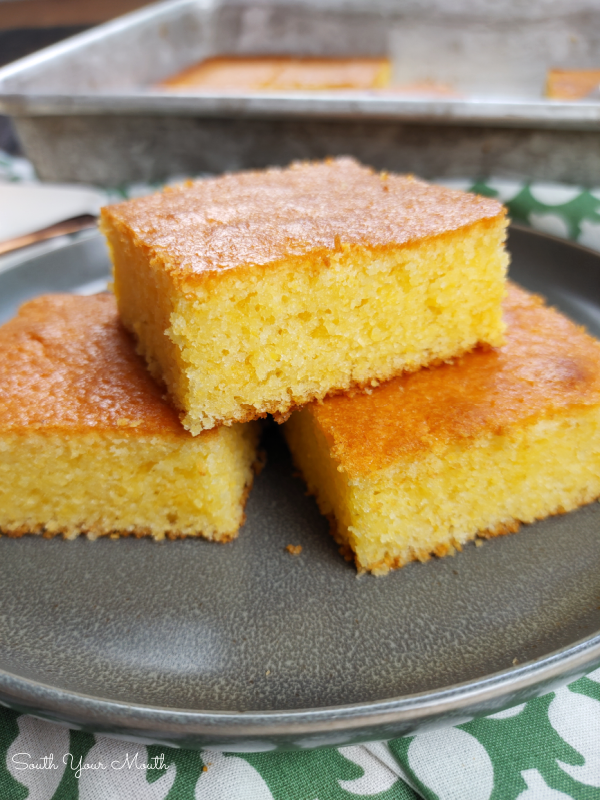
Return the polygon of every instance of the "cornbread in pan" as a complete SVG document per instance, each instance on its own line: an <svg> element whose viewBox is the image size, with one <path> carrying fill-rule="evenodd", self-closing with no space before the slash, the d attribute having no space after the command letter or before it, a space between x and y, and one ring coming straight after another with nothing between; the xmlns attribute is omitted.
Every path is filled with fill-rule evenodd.
<svg viewBox="0 0 600 800"><path fill-rule="evenodd" d="M294 407L336 391L368 385L439 360L445 360L483 343L498 345L504 340L501 313L507 257L503 247L506 219L498 201L427 184L413 178L376 173L347 157L320 163L307 163L190 182L175 189L104 208L101 219L114 264L115 290L121 318L135 336L154 376L163 380L182 416L184 426L195 434L219 424L250 420L273 412L280 420Z"/></svg>
<svg viewBox="0 0 600 800"><path fill-rule="evenodd" d="M511 285L504 309L508 328L506 345L496 350L469 352L454 363L396 378L368 395L337 396L294 412L284 429L295 460L323 513L335 519L334 536L352 554L359 570L383 574L412 560L426 561L432 553L442 557L478 535L485 537L516 531L520 524L571 510L600 496L600 344L535 296Z"/></svg>
<svg viewBox="0 0 600 800"><path fill-rule="evenodd" d="M84 297L54 294L25 303L17 317L0 328L0 360L3 366L0 387L0 532L18 536L25 533L63 534L68 539L85 532L90 536L129 534L156 538L200 535L223 542L235 537L244 517L243 506L251 484L257 432L256 424L211 430L195 438L182 428L177 415L161 396L161 391L151 379L128 334L119 324L114 297L107 295Z"/></svg>
<svg viewBox="0 0 600 800"><path fill-rule="evenodd" d="M546 97L553 100L572 101L585 99L588 95L600 85L600 69L575 70L555 69L550 69L547 74L546 89Z"/></svg>
<svg viewBox="0 0 600 800"><path fill-rule="evenodd" d="M195 64L160 83L159 88L180 91L206 90L219 91L308 91L353 89L358 90L375 89L385 87L389 84L391 76L391 64L388 58L366 57L344 58L276 56L220 56L207 59Z"/></svg>

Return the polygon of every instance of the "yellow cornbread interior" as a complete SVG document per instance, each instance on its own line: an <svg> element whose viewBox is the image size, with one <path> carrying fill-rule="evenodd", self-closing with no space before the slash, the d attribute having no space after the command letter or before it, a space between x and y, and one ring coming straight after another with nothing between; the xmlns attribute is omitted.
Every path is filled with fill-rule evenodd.
<svg viewBox="0 0 600 800"><path fill-rule="evenodd" d="M182 423L194 434L219 424L252 419L268 412L283 416L296 406L354 386L374 385L402 372L450 358L483 342L495 346L503 342L501 310L507 259L503 246L506 221L498 217L479 221L465 228L402 246L375 249L342 245L327 258L327 264L305 257L260 267L246 267L205 276L204 280L178 282L162 257L134 244L125 227L116 227L108 217L103 223L114 265L115 289L122 321L134 332L153 375L165 383L177 407L184 412Z"/></svg>
<svg viewBox="0 0 600 800"><path fill-rule="evenodd" d="M311 493L315 494L321 513L335 518L334 534L339 543L351 547L358 570L381 575L412 560L426 561L432 554L444 556L478 535L495 535L516 530L519 523L529 523L552 514L567 512L600 496L600 407L581 409L507 430L501 434L490 433L465 443L456 443L405 461L398 460L387 468L365 475L347 474L331 454L330 446L307 409L295 412L285 426L286 438Z"/></svg>
<svg viewBox="0 0 600 800"><path fill-rule="evenodd" d="M167 536L203 536L210 539L226 541L234 537L244 518L244 504L251 481L257 435L256 424L226 428L197 438L168 435L122 435L112 432L5 432L0 435L0 531L12 535L27 533L63 534L68 539L85 532L92 538L108 534L150 535L159 540Z"/></svg>

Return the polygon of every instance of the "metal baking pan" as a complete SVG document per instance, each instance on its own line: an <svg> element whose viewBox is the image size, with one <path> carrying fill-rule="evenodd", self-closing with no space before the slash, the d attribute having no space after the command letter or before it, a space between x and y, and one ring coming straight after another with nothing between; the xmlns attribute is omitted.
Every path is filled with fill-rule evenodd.
<svg viewBox="0 0 600 800"><path fill-rule="evenodd" d="M12 117L25 151L43 179L115 186L127 181L151 181L182 173L216 172L348 153L378 168L413 172L425 177L478 177L485 175L596 184L600 181L600 103L593 100L571 103L544 100L541 94L548 67L597 67L600 38L600 7L595 0L540 0L526 4L508 0L491 4L482 0L465 0L461 3L370 0L347 1L271 0L250 3L233 0L176 0L152 5L22 59L0 70L0 111ZM204 58L221 54L269 54L319 55L390 55L396 82L440 81L456 88L458 98L432 99L364 92L265 93L261 94L169 93L152 88L156 82Z"/></svg>

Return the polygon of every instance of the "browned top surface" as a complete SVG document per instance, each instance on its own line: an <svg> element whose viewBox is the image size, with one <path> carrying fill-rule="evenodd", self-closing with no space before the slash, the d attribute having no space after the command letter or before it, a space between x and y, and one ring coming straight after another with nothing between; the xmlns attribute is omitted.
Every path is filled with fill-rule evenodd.
<svg viewBox="0 0 600 800"><path fill-rule="evenodd" d="M272 91L362 89L378 88L386 84L390 69L389 60L385 58L334 58L271 56L222 56L204 60L176 74L160 84L161 88L227 91Z"/></svg>
<svg viewBox="0 0 600 800"><path fill-rule="evenodd" d="M340 396L329 398L321 404L313 403L309 408L331 444L334 454L351 473L367 474L401 459L449 442L457 442L489 433L501 433L510 426L530 418L553 415L569 408L600 403L600 344L556 311L545 306L540 298L510 284L505 306L505 318L508 326L506 343L502 348L486 351L478 350L462 357L453 364L427 369L397 378L373 391L371 395Z"/></svg>
<svg viewBox="0 0 600 800"><path fill-rule="evenodd" d="M130 230L140 246L162 256L169 270L183 278L244 266L262 265L309 254L315 261L347 244L384 249L393 245L409 243L471 225L479 220L497 217L504 213L502 206L495 200L427 184L412 177L379 174L349 158L341 158L325 162L296 164L286 169L274 168L196 181L171 190L111 206L104 210L105 217Z"/></svg>
<svg viewBox="0 0 600 800"><path fill-rule="evenodd" d="M67 295L50 295L35 299L22 306L17 317L0 327L0 430L40 429L85 432L92 430L118 430L124 434L175 433L188 437L176 414L162 398L162 391L151 379L131 340L119 322L114 298L109 295L82 297Z"/></svg>

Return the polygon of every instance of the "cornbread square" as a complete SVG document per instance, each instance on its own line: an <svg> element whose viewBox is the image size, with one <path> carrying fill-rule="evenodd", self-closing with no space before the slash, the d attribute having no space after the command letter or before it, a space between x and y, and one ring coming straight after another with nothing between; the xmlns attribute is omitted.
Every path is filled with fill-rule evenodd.
<svg viewBox="0 0 600 800"><path fill-rule="evenodd" d="M15 536L28 533L60 534L70 539L83 532L92 538L108 534L152 535L155 539L197 535L224 542L236 536L244 517L243 505L251 484L257 434L256 423L209 431L194 439L183 427L147 371L129 336L118 321L115 299L108 295L85 297L54 294L25 303L17 317L0 328L0 361L3 365L0 386L0 532Z"/></svg>
<svg viewBox="0 0 600 800"><path fill-rule="evenodd" d="M382 574L416 559L426 561L432 553L442 557L478 535L485 537L516 531L520 524L571 510L600 496L600 344L541 300L512 285L506 301L507 342L501 349L469 353L451 364L396 378L368 395L330 398L295 412L284 428L293 456L322 512L335 518L334 536L343 547L352 551L358 570Z"/></svg>
<svg viewBox="0 0 600 800"><path fill-rule="evenodd" d="M163 380L188 429L195 434L219 424L250 420L272 412L280 421L295 407L336 391L376 384L403 371L450 358L479 344L499 345L504 340L501 307L508 259L503 248L506 220L502 206L497 201L427 184L413 178L378 174L347 157L322 163L307 163L192 182L171 190L104 208L101 220L114 263L114 283L121 319L134 334L154 376Z"/></svg>
<svg viewBox="0 0 600 800"><path fill-rule="evenodd" d="M389 84L391 76L391 64L389 58L373 57L341 58L330 57L258 56L219 56L207 59L195 64L160 83L157 88L184 91L194 90L231 91L307 91L355 89L360 90L383 88Z"/></svg>

